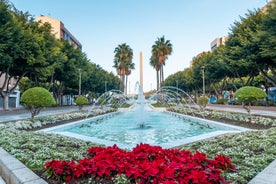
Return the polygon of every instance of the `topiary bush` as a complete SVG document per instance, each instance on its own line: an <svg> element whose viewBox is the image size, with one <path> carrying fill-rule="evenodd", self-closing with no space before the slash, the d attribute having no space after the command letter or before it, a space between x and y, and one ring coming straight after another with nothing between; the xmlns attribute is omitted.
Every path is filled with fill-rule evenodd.
<svg viewBox="0 0 276 184"><path fill-rule="evenodd" d="M89 104L88 101L88 99L87 98L83 96L79 96L79 98L78 96L75 102L77 106L78 105L79 106L79 110L82 110L83 105L85 105Z"/></svg>
<svg viewBox="0 0 276 184"><path fill-rule="evenodd" d="M23 106L31 112L31 121L34 121L34 117L39 114L40 111L43 107L52 106L56 104L54 98L50 92L46 89L41 87L35 87L27 90L22 94L21 99L20 101Z"/></svg>
<svg viewBox="0 0 276 184"><path fill-rule="evenodd" d="M241 101L242 103L243 108L247 111L250 117L250 120L252 120L251 110L251 106L252 104L256 104L258 99L266 98L267 96L267 94L260 88L255 87L251 86L246 86L237 90L235 94L234 93L234 97Z"/></svg>
<svg viewBox="0 0 276 184"><path fill-rule="evenodd" d="M199 105L204 108L205 108L209 101L209 100L206 96L203 96L199 97L197 101L198 105Z"/></svg>

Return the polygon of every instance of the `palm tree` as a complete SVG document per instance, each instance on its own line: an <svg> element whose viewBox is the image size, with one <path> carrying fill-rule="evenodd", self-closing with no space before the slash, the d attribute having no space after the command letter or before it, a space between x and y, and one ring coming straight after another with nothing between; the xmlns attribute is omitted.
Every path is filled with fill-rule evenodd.
<svg viewBox="0 0 276 184"><path fill-rule="evenodd" d="M122 44L117 46L114 51L115 55L114 62L114 66L117 70L117 72L120 77L121 81L120 85L120 89L121 91L125 91L125 94L127 94L127 90L126 91L125 88L126 85L126 90L127 88L127 76L131 74L131 70L136 68L133 66L136 65L132 62L133 56L133 51L130 47L130 46L125 43Z"/></svg>
<svg viewBox="0 0 276 184"><path fill-rule="evenodd" d="M156 80L160 82L157 85L157 91L164 81L164 74L163 67L165 64L165 62L168 57L172 52L173 51L172 46L172 45L168 39L167 41L163 35L161 38L157 38L157 42L156 40L155 43L152 47L152 58L156 58L156 59L158 62L158 67L160 67L160 80L158 79Z"/></svg>
<svg viewBox="0 0 276 184"><path fill-rule="evenodd" d="M150 60L150 64L154 69L155 67L156 72L157 86L157 90L158 90L160 86L159 85L159 72L161 67L159 63L157 58L155 56L151 56Z"/></svg>

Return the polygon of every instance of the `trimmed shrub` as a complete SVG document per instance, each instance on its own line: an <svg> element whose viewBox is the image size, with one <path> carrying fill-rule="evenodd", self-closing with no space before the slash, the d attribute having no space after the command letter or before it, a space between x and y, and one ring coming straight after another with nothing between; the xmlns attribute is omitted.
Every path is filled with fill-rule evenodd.
<svg viewBox="0 0 276 184"><path fill-rule="evenodd" d="M35 87L27 90L23 93L20 101L23 106L31 112L31 119L33 122L34 116L38 115L40 111L43 107L52 106L56 104L54 99L52 95L47 89L40 87Z"/></svg>
<svg viewBox="0 0 276 184"><path fill-rule="evenodd" d="M204 108L205 108L209 101L209 100L206 96L203 96L199 97L197 101L198 105L199 105Z"/></svg>
<svg viewBox="0 0 276 184"><path fill-rule="evenodd" d="M247 111L250 117L250 120L252 120L251 109L252 108L250 108L252 104L257 104L257 99L267 98L267 94L260 88L255 87L251 86L246 86L237 90L235 94L234 93L234 97L241 101L244 109Z"/></svg>
<svg viewBox="0 0 276 184"><path fill-rule="evenodd" d="M82 110L83 105L87 105L88 103L88 99L87 98L83 96L79 96L79 98L78 96L75 102L77 106L78 105L80 110Z"/></svg>

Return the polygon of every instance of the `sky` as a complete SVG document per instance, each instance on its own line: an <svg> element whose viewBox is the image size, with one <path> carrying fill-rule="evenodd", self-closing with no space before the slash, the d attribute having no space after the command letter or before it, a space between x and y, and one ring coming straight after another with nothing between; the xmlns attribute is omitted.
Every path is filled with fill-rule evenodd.
<svg viewBox="0 0 276 184"><path fill-rule="evenodd" d="M202 52L210 50L210 43L217 37L227 36L230 32L231 25L236 21L240 21L240 16L244 17L249 10L254 10L262 7L266 4L268 0L77 0L9 0L18 10L29 13L34 17L42 15L51 17L62 21L67 29L81 42L83 51L91 62L100 65L105 71L116 73L116 69L112 67L114 58L114 50L119 44L126 43L133 49L135 68L129 77L128 89L128 93L134 93L135 89L135 84L139 79L139 53L143 52L143 83L144 92L151 90L156 89L156 70L149 65L149 61L151 54L151 48L158 37L165 36L165 39L169 40L173 46L173 53L169 56L164 69L164 74L165 78L170 75L188 68L193 57Z"/></svg>

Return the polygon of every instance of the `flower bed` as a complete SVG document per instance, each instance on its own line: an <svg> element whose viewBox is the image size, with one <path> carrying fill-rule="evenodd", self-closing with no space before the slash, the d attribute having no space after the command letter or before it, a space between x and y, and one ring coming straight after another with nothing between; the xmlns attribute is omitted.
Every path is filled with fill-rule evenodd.
<svg viewBox="0 0 276 184"><path fill-rule="evenodd" d="M224 178L234 183L247 183L276 158L276 128L270 128L272 129L257 131L249 131L228 136L222 136L179 147L181 149L190 150L193 154L197 151L204 152L208 158L213 158L218 154L226 155L231 158L232 163L236 166L236 170L230 172L224 171ZM21 129L21 123L12 122L7 124L0 124L0 146L21 161L28 167L42 176L41 174L45 163L53 159L53 158L63 160L81 160L86 154L86 150L93 146L99 146L92 143L64 136L53 134L47 134L39 132L32 132L33 128L27 131ZM129 183L128 178L122 174L114 177L114 181L111 183ZM76 117L75 113L64 115L64 117ZM52 117L44 117L44 119L58 119L56 115ZM98 180L94 182L92 178L90 183L98 183ZM27 127L32 126L27 124ZM52 122L46 122L49 124ZM60 120L62 123L62 118Z"/></svg>
<svg viewBox="0 0 276 184"><path fill-rule="evenodd" d="M185 150L169 149L163 149L158 146L151 146L147 144L139 144L131 152L120 149L116 146L104 148L100 147L93 147L88 150L88 157L77 161L53 160L45 164L46 172L48 176L62 182L76 182L81 179L90 178L100 179L105 178L111 179L118 175L124 174L131 183L139 183L143 184L150 183L157 184L162 183L166 184L173 183L197 183L201 184L228 183L222 176L222 171L235 168L232 164L229 158L222 155L216 155L213 160L209 160L204 153L196 152L193 154L189 151Z"/></svg>
<svg viewBox="0 0 276 184"><path fill-rule="evenodd" d="M50 126L57 125L57 124L72 121L86 118L89 112L83 111L80 112L76 112L64 114L60 114L49 116L40 117L36 117L33 122L30 120L23 120L8 122L3 125L0 125L0 126L11 127L12 127L19 130L36 130ZM90 115L89 117L108 113L113 112L116 110L113 108L108 108L108 107L105 109L94 109L89 113Z"/></svg>
<svg viewBox="0 0 276 184"><path fill-rule="evenodd" d="M176 112L178 113L190 115L194 115L202 118L203 117L207 119L210 119L218 121L232 124L249 128L255 129L265 129L273 127L276 127L276 119L274 118L265 117L259 116L253 116L251 122L249 116L246 114L235 113L225 112L214 111L210 110L206 110L202 111L197 109L190 109L186 107L174 106L175 107L170 107L166 109L169 111Z"/></svg>

